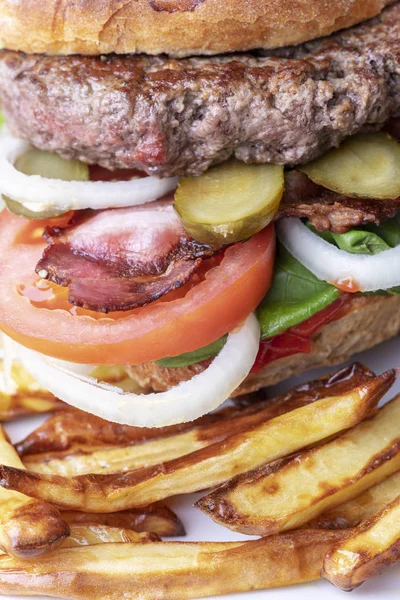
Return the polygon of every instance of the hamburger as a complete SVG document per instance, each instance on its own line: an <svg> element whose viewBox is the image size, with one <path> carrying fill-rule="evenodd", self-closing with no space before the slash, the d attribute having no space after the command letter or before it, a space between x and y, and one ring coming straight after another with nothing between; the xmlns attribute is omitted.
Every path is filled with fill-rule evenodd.
<svg viewBox="0 0 400 600"><path fill-rule="evenodd" d="M156 427L192 420L216 408L229 397L251 392L316 366L335 364L398 333L400 329L400 48L400 3L386 0L274 1L167 0L105 1L5 0L0 14L0 94L5 123L0 144L0 191L7 206L0 215L0 329L15 342L15 351L34 376L60 399L108 420L141 426ZM135 391L126 392L92 376L95 367L126 368Z"/></svg>

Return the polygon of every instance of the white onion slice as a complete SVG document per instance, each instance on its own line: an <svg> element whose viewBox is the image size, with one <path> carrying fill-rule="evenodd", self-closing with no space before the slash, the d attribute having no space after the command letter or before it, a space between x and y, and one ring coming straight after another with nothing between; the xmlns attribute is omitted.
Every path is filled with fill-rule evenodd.
<svg viewBox="0 0 400 600"><path fill-rule="evenodd" d="M0 387L7 394L13 394L16 392L15 385L12 378L12 371L13 363L15 356L15 348L16 344L13 340L3 333L1 336L3 350L2 354L3 362L3 383Z"/></svg>
<svg viewBox="0 0 400 600"><path fill-rule="evenodd" d="M94 379L74 372L49 358L19 346L19 356L25 367L38 381L43 386L59 398L75 407L113 422L142 427L161 427L193 420L215 409L224 402L246 377L254 363L259 348L260 328L255 315L251 314L239 330L229 335L225 346L205 371L189 380L163 393L140 394L124 393L117 387L98 382Z"/></svg>
<svg viewBox="0 0 400 600"><path fill-rule="evenodd" d="M289 218L281 220L277 226L277 236L286 249L302 264L318 278L340 287L341 283L348 282L353 285L355 290L364 291L371 291L384 290L400 285L400 245L392 249L373 255L363 255L351 254L340 249L327 242L311 231L299 218Z"/></svg>
<svg viewBox="0 0 400 600"><path fill-rule="evenodd" d="M30 148L28 143L10 136L2 136L0 142L0 193L18 202L31 211L41 212L54 208L64 212L86 208L99 209L126 207L140 205L157 200L176 188L178 180L176 177L161 179L146 177L129 181L104 182L76 181L67 181L45 178L38 175L27 175L17 170L14 166L16 159Z"/></svg>
<svg viewBox="0 0 400 600"><path fill-rule="evenodd" d="M62 369L67 370L74 374L79 375L90 376L97 367L96 365L92 365L77 363L73 363L59 359L51 358L52 366L58 367Z"/></svg>

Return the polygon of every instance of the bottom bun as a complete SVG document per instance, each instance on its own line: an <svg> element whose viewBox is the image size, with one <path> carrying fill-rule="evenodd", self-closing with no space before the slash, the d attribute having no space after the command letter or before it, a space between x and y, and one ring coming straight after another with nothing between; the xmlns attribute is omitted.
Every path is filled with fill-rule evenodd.
<svg viewBox="0 0 400 600"><path fill-rule="evenodd" d="M314 368L342 363L355 354L370 348L400 333L400 296L369 297L361 296L354 299L348 313L341 318L321 328L312 338L312 349L310 353L300 353L273 361L256 373L249 375L232 396L237 396L252 392ZM204 363L182 368L164 368L155 363L145 363L127 368L130 376L146 391L165 391L203 371L208 363Z"/></svg>

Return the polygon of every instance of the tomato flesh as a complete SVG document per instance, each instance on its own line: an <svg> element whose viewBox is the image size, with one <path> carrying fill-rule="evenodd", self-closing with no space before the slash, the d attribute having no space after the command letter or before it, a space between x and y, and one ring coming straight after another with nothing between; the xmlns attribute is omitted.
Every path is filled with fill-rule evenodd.
<svg viewBox="0 0 400 600"><path fill-rule="evenodd" d="M214 263L204 274L200 282L187 288L177 295L165 296L162 300L128 313L102 315L88 311L83 314L71 314L72 306L44 308L45 303L32 301L23 290L36 287L39 279L34 270L46 245L41 239L38 224L31 223L4 210L0 215L0 328L13 339L25 346L45 354L68 361L90 364L119 365L147 362L192 351L209 344L237 327L257 306L264 296L271 282L275 245L274 227L270 226L247 241L230 247L225 252L220 263Z"/></svg>

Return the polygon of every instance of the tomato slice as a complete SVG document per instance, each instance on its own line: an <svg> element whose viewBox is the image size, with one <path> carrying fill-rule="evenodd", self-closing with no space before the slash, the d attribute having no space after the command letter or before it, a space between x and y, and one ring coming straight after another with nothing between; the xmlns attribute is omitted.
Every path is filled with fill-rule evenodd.
<svg viewBox="0 0 400 600"><path fill-rule="evenodd" d="M260 348L251 373L258 372L267 364L275 360L300 353L310 353L312 348L311 343L311 336L315 333L323 326L331 322L340 318L348 311L351 300L351 294L343 294L340 298L302 323L295 326L282 333L260 343Z"/></svg>
<svg viewBox="0 0 400 600"><path fill-rule="evenodd" d="M45 354L64 360L89 364L120 365L141 363L193 351L211 343L238 326L263 298L271 283L275 245L274 227L270 226L247 241L228 248L220 262L213 263L200 282L186 290L179 297L173 292L161 301L125 314L100 315L96 313L71 314L70 310L45 308L32 301L21 292L26 286L35 286L39 280L34 269L46 245L41 240L41 230L27 220L16 216L5 210L0 215L0 329L19 343Z"/></svg>

